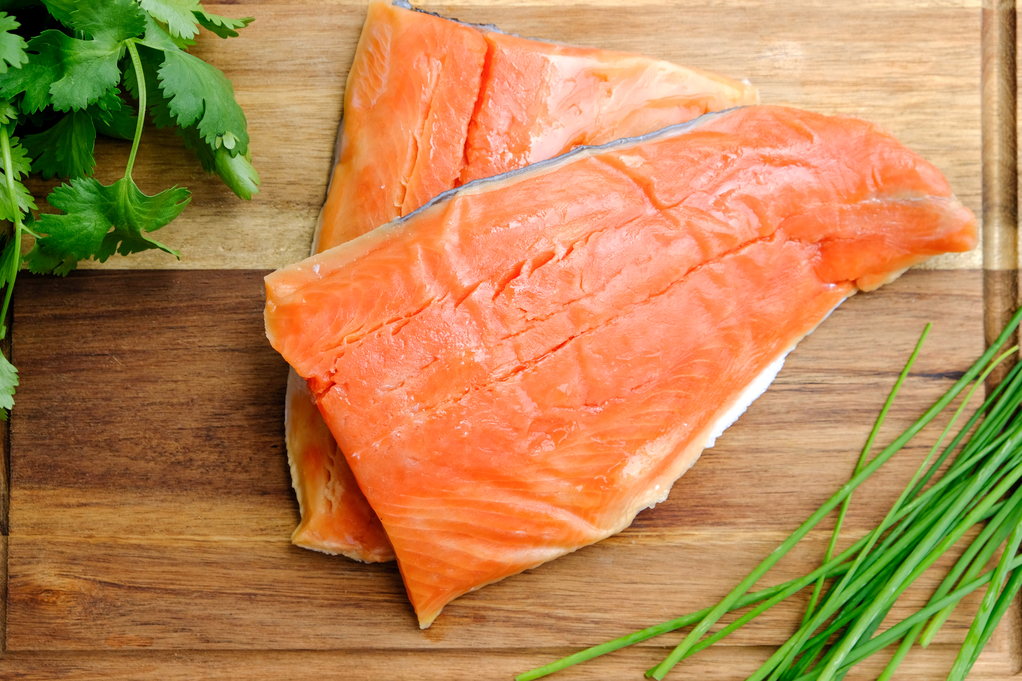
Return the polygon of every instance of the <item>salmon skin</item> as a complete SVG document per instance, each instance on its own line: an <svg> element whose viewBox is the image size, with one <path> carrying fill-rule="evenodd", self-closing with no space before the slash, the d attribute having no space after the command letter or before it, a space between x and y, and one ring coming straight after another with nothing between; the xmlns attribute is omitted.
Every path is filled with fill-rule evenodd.
<svg viewBox="0 0 1022 681"><path fill-rule="evenodd" d="M672 484L765 387L788 352L850 294L875 288L928 256L976 246L976 218L955 198L940 172L870 122L777 107L744 107L630 140L573 151L565 156L448 191L403 219L266 277L266 331L271 343L308 383L331 431L392 543L408 594L423 628L455 597L619 532L643 509L665 499Z"/></svg>
<svg viewBox="0 0 1022 681"><path fill-rule="evenodd" d="M465 24L411 9L408 4L371 2L347 85L337 162L315 238L314 253L339 244L408 213L436 195L469 181L554 157L577 146L642 134L713 111L758 100L755 89L740 82L632 54L568 46L502 34L496 27ZM369 562L393 559L393 552L380 523L362 495L318 412L292 375L286 400L286 444L302 519L291 538L296 545Z"/></svg>

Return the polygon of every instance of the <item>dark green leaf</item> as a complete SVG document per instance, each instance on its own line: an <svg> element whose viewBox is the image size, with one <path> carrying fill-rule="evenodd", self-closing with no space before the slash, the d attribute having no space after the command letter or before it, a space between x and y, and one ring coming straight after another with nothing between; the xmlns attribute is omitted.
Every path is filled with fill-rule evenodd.
<svg viewBox="0 0 1022 681"><path fill-rule="evenodd" d="M32 195L22 183L16 181L14 185L18 208L22 214L26 213L31 209L37 208ZM8 191L0 191L0 220L14 221L15 217L15 211L10 201ZM6 187L6 177L4 173L0 172L0 186Z"/></svg>
<svg viewBox="0 0 1022 681"><path fill-rule="evenodd" d="M253 21L255 17L248 17L237 19L233 19L220 16L206 12L203 8L195 12L195 16L203 27L224 39L231 37L238 37L239 34L236 29L242 29Z"/></svg>
<svg viewBox="0 0 1022 681"><path fill-rule="evenodd" d="M18 110L11 102L4 100L0 100L0 126L12 122L18 118Z"/></svg>
<svg viewBox="0 0 1022 681"><path fill-rule="evenodd" d="M42 0L49 14L66 26L71 27L72 23L71 14L77 9L74 0Z"/></svg>
<svg viewBox="0 0 1022 681"><path fill-rule="evenodd" d="M24 214L36 208L33 196L18 178L27 176L31 169L29 159L24 147L17 138L12 137L10 140L15 192L17 203L17 212ZM14 221L16 214L16 210L11 201L7 187L6 173L7 169L2 159L0 159L0 220Z"/></svg>
<svg viewBox="0 0 1022 681"><path fill-rule="evenodd" d="M119 139L130 140L134 138L137 122L137 117L121 98L117 90L112 90L106 95L86 110L92 117L97 132L103 135Z"/></svg>
<svg viewBox="0 0 1022 681"><path fill-rule="evenodd" d="M159 69L160 86L169 100L169 110L181 127L188 127L198 122L198 130L207 144L213 148L226 147L232 155L245 154L248 150L248 137L244 112L235 100L233 88L230 82L222 72L198 58L184 52L165 52L163 64Z"/></svg>
<svg viewBox="0 0 1022 681"><path fill-rule="evenodd" d="M58 30L48 30L28 41L29 61L19 69L9 71L4 78L0 80L0 97L10 99L23 92L25 93L21 103L21 111L30 114L37 112L51 104L50 86L63 75L62 44L66 36Z"/></svg>
<svg viewBox="0 0 1022 681"><path fill-rule="evenodd" d="M127 39L142 35L146 28L144 14L133 0L90 0L75 3L77 8L71 15L72 26L90 35L94 41L109 48Z"/></svg>
<svg viewBox="0 0 1022 681"><path fill-rule="evenodd" d="M158 70L164 59L164 51L153 49L140 45L138 50L147 92L147 112L152 118L155 125L159 128L170 127L176 125L176 121L169 109L169 101L159 86L158 79ZM126 88L137 101L137 79L132 62L128 62L124 75L123 82Z"/></svg>
<svg viewBox="0 0 1022 681"><path fill-rule="evenodd" d="M48 80L48 100L33 92L33 102L28 111L35 110L50 102L57 111L82 109L97 100L118 83L120 76L118 62L124 51L124 40L141 35L145 29L145 15L132 0L94 0L77 4L77 8L71 15L71 23L76 30L88 35L91 39L79 39L54 30L46 31L29 43L29 49L36 49L39 54L38 59L30 58L29 65L36 61L43 72L32 77L41 84ZM26 83L22 89L33 87L31 83Z"/></svg>
<svg viewBox="0 0 1022 681"><path fill-rule="evenodd" d="M148 14L145 14L146 28L142 42L142 44L158 50L177 50L183 47Z"/></svg>
<svg viewBox="0 0 1022 681"><path fill-rule="evenodd" d="M166 24L171 35L188 39L192 38L198 33L197 20L194 14L199 8L199 0L140 0L141 7L156 19Z"/></svg>
<svg viewBox="0 0 1022 681"><path fill-rule="evenodd" d="M10 137L12 163L14 178L17 182L22 178L28 176L32 170L31 153L30 155L17 137ZM2 156L0 154L0 170L6 172L7 168Z"/></svg>
<svg viewBox="0 0 1022 681"><path fill-rule="evenodd" d="M125 105L120 96L119 90L115 88L105 92L94 104L92 108L104 111L118 111Z"/></svg>
<svg viewBox="0 0 1022 681"><path fill-rule="evenodd" d="M60 44L63 69L61 77L50 85L51 102L55 110L62 111L81 109L96 101L119 82L120 76L118 61L124 49L120 43L103 42L96 40L80 40L61 34L57 40Z"/></svg>
<svg viewBox="0 0 1022 681"><path fill-rule="evenodd" d="M130 178L123 178L106 187L90 177L76 180L55 189L48 198L50 205L62 211L61 215L43 214L37 222L34 230L43 235L28 256L29 268L34 272L47 271L63 274L73 269L78 260L94 258L102 262L115 253L127 254L152 249L159 249L177 256L177 252L144 234L157 230L177 217L190 201L188 189L174 187L151 197L142 193Z"/></svg>
<svg viewBox="0 0 1022 681"><path fill-rule="evenodd" d="M96 129L91 115L85 111L74 111L67 114L50 128L40 133L27 136L24 143L33 160L33 166L46 180L55 176L62 178L77 178L90 176L95 168L95 159L93 153L96 135Z"/></svg>
<svg viewBox="0 0 1022 681"><path fill-rule="evenodd" d="M0 12L0 74L6 73L9 67L17 69L28 62L28 57L26 53L27 44L21 36L11 32L21 26L13 17L9 16L4 12Z"/></svg>
<svg viewBox="0 0 1022 681"><path fill-rule="evenodd" d="M51 274L59 276L65 276L76 269L78 261L71 256L51 253L37 241L36 246L25 258L27 269L34 274Z"/></svg>
<svg viewBox="0 0 1022 681"><path fill-rule="evenodd" d="M16 258L20 255L17 251L17 244L13 238L7 238L4 244L2 255L0 255L0 292L11 280L11 275L17 271ZM5 338L5 333L0 331L0 339ZM3 326L3 320L0 320L0 326Z"/></svg>
<svg viewBox="0 0 1022 681"><path fill-rule="evenodd" d="M0 352L0 407L3 411L0 415L0 419L6 420L8 411L13 408L14 404L13 398L16 388L19 384L17 370L4 355Z"/></svg>

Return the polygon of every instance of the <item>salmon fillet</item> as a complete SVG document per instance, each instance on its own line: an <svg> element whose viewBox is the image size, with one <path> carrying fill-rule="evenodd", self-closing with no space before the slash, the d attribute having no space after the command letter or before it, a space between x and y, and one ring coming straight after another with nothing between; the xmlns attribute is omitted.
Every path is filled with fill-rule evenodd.
<svg viewBox="0 0 1022 681"><path fill-rule="evenodd" d="M777 107L744 107L634 139L586 149L447 192L411 215L266 277L266 333L274 346L307 382L328 425L393 546L408 594L423 628L455 597L619 532L643 509L665 499L671 485L764 387L789 351L848 295L877 287L932 254L973 249L976 243L976 218L955 198L940 172L871 123Z"/></svg>
<svg viewBox="0 0 1022 681"><path fill-rule="evenodd" d="M415 210L429 199L460 184L551 158L582 144L601 144L617 138L643 134L711 112L758 100L754 88L732 80L632 54L546 43L504 34L494 28L467 25L401 6L372 2L348 78L337 163L315 238L314 253L337 245ZM318 418L307 392L289 386L286 402L286 443L302 519L291 538L294 544L369 562L393 559L393 552L380 524L355 483L326 426Z"/></svg>

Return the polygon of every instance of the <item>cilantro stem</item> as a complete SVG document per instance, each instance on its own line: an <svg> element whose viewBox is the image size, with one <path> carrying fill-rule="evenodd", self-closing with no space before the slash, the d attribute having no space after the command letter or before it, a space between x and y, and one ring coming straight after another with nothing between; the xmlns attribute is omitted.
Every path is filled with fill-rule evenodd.
<svg viewBox="0 0 1022 681"><path fill-rule="evenodd" d="M0 152L3 158L8 195L10 200L14 217L14 228L13 241L14 256L11 260L11 270L7 275L8 281L0 314L0 339L6 336L6 324L7 314L17 273L20 267L21 259L21 243L23 224L14 183L14 174L9 134L7 125L0 125Z"/></svg>
<svg viewBox="0 0 1022 681"><path fill-rule="evenodd" d="M138 103L138 111L136 129L124 176L130 180L133 167L143 130L147 100L146 84L141 61L134 40L126 40L126 46L131 58L137 81Z"/></svg>

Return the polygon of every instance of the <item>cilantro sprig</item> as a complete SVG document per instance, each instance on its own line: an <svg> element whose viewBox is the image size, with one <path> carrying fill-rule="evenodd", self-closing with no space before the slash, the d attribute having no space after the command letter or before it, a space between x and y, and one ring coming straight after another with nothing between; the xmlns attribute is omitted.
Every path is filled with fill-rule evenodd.
<svg viewBox="0 0 1022 681"><path fill-rule="evenodd" d="M258 191L259 177L251 163L246 119L227 77L217 68L187 52L202 28L221 38L237 37L253 18L232 19L208 13L197 0L0 0L0 147L0 225L0 286L4 296L0 315L0 340L7 336L6 318L17 273L25 266L32 272L66 275L83 260L105 261L114 254L126 255L156 248L179 258L179 253L150 235L176 218L190 202L190 191L176 186L149 196L133 181L132 174L147 115L158 128L173 128L208 173L218 175L240 198L249 199ZM93 178L97 135L132 140L131 151L122 177L108 186ZM36 215L37 203L22 181L31 173L67 180L48 195L47 204L61 212ZM0 352L0 417L11 408L18 379L15 367ZM35 239L30 251L22 254L23 236Z"/></svg>

